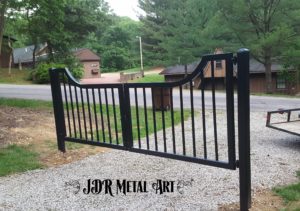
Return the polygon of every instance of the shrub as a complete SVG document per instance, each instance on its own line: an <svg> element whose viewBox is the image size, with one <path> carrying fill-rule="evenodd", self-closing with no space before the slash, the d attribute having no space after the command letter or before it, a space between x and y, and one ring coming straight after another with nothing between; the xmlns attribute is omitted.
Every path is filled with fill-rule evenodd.
<svg viewBox="0 0 300 211"><path fill-rule="evenodd" d="M123 70L132 67L131 57L130 56L128 50L115 46L110 46L110 48L105 49L105 50L102 54L102 62L103 68L104 66L103 72L110 72L114 71Z"/></svg>
<svg viewBox="0 0 300 211"><path fill-rule="evenodd" d="M49 69L52 68L65 68L66 66L67 65L56 63L40 63L35 70L32 71L30 75L31 75L30 77L34 83L45 84L43 83L48 83L50 82L49 73ZM80 79L83 75L83 68L79 66L77 66L70 70L70 71L75 78Z"/></svg>

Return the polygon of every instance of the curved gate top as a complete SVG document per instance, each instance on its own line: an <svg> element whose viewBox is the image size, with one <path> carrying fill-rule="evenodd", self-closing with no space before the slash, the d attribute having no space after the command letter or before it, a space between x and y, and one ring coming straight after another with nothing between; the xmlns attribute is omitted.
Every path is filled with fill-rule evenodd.
<svg viewBox="0 0 300 211"><path fill-rule="evenodd" d="M65 152L65 141L101 146L191 162L235 170L238 166L240 174L240 210L248 210L251 204L250 153L249 85L249 51L245 49L240 49L235 57L232 53L208 55L203 56L200 62L193 72L180 81L160 83L93 84L81 84L76 81L67 69L49 69L57 135L58 149ZM234 93L235 83L237 87L237 121L235 121L235 98ZM225 93L216 93L220 79L224 85ZM224 65L224 72L221 78L217 63ZM238 138L238 161L236 157L236 137ZM239 129L237 137L235 128Z"/></svg>

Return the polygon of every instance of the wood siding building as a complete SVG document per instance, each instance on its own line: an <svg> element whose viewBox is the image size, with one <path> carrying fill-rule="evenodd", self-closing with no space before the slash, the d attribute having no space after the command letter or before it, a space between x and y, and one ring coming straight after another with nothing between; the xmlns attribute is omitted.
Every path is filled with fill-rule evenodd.
<svg viewBox="0 0 300 211"><path fill-rule="evenodd" d="M83 64L84 70L84 74L83 78L99 78L101 77L100 66L100 57L92 51L89 49L84 48L86 49L81 49L74 51L74 56Z"/></svg>
<svg viewBox="0 0 300 211"><path fill-rule="evenodd" d="M183 65L178 65L166 68L159 74L164 75L165 81L169 82L181 80L182 79L186 76L192 73L196 68L199 63L200 62L194 62L194 63L187 65L187 71L185 71L185 66ZM225 69L226 65L225 60L219 60L214 62L215 88L219 90L225 89L225 76L226 74ZM211 85L211 63L208 63L204 70L204 84L206 89L210 89ZM196 88L200 88L201 81L199 77L194 80L194 87ZM219 54L224 52L220 49L216 49L214 54Z"/></svg>
<svg viewBox="0 0 300 211"><path fill-rule="evenodd" d="M273 63L271 67L272 73L272 90L274 93L295 94L299 92L300 92L299 80L295 80L294 84L287 81L280 76L280 72L285 68L283 66L279 64ZM264 65L253 59L251 59L250 62L250 91L254 93L262 93L266 92L266 88L265 69ZM297 71L296 71L292 69L288 69L289 75L290 73L293 78L298 78L297 75Z"/></svg>
<svg viewBox="0 0 300 211"><path fill-rule="evenodd" d="M273 63L271 67L272 71L272 84L273 92L276 93L295 94L300 92L300 86L298 80L293 84L288 82L280 76L280 72L285 68L279 64ZM266 92L265 68L263 64L260 63L254 59L250 59L250 91L253 93L262 93ZM194 64L187 65L187 72L184 65L178 65L171 67L165 68L160 74L165 76L165 81L169 82L181 80L187 75L191 74L195 69L199 62L192 63ZM214 61L215 79L215 88L218 90L225 90L225 69L226 65L225 60ZM211 85L211 65L209 62L204 70L204 85L206 89L210 89ZM199 77L194 80L194 88L200 88L201 81ZM298 79L296 70L289 69L289 74ZM217 54L222 53L221 49L218 49L214 52ZM234 71L235 85L236 87L236 68Z"/></svg>

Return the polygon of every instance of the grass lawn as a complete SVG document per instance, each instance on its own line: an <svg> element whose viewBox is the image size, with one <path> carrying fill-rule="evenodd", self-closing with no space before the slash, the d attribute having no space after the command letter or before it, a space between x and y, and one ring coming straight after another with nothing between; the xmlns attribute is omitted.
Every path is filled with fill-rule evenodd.
<svg viewBox="0 0 300 211"><path fill-rule="evenodd" d="M118 72L130 73L139 72L141 69L141 67L135 67L137 68L133 68L120 71ZM153 67L148 66L144 67L144 71L145 71L149 70Z"/></svg>
<svg viewBox="0 0 300 211"><path fill-rule="evenodd" d="M34 141L27 146L13 144L1 149L0 152L0 176L31 170L45 166L50 166L46 163L44 166L44 161L49 162L55 162L55 165L62 164L71 160L67 161L61 156L59 157L56 144L55 136L54 132L53 133L44 134L42 138L41 135L34 135L30 140ZM30 131L37 129L37 131L48 130L51 126L54 131L54 125L49 123L53 117L49 110L52 110L52 102L37 100L14 99L0 98L0 110L3 106L3 110L5 113L5 107L10 108L17 108L17 110L10 114L11 117L15 116L16 111L22 113L36 113L35 110L39 111L34 118L31 114L28 121L33 122L43 119L42 123L37 123L39 128L34 128L28 130L30 135L32 135ZM96 114L98 119L98 131L94 124L93 129L94 139L96 139L97 132L102 142L103 134L108 143L110 135L113 143L116 143L116 138L118 134L119 143L122 143L122 135L120 111L120 107L116 105L115 109L116 115L116 123L114 120L114 108L110 105L101 105L97 104ZM145 112L147 112L148 128L149 135L154 134L153 113L152 108L147 108L146 110L142 107L131 107L133 138L137 142L139 133L141 138L146 137ZM66 145L68 156L73 156L75 161L86 156L97 153L104 148L95 147L67 142ZM162 111L155 111L156 121L156 131L162 130ZM165 111L165 124L166 128L171 126L171 111ZM174 125L181 123L181 114L179 110L174 110ZM188 119L190 115L190 110L184 110L184 120ZM102 106L103 124L104 131L102 130L100 109ZM94 118L94 109L91 104L90 109L92 118ZM87 104L83 105L88 119L88 108ZM110 121L111 132L109 136L108 125L108 121ZM137 120L139 120L140 131L138 133L137 124ZM85 137L82 123L82 135ZM135 115L137 110L139 114L139 118ZM81 113L82 111L82 106L78 106ZM87 119L87 128L89 128L89 122ZM23 121L26 121L26 118L22 117ZM12 121L12 127L15 127L14 123ZM88 131L88 135L90 135L92 131ZM75 111L75 116L77 117L77 111ZM79 131L76 132L79 138ZM48 113L48 117L44 115ZM115 130L115 126L117 126L117 130Z"/></svg>
<svg viewBox="0 0 300 211"><path fill-rule="evenodd" d="M97 110L96 112L99 120L98 125L99 130L98 131L100 137L104 134L106 140L108 140L109 136L108 122L110 122L111 132L112 139L116 140L115 126L117 126L117 132L120 139L122 134L121 127L121 123L120 108L117 104L115 108L116 116L116 123L114 120L114 110L112 105L107 105L107 108L105 104L102 105L102 112L104 124L103 126L104 130L103 132L100 117L101 119L100 111L101 107L97 104ZM5 106L21 108L46 109L52 109L52 102L39 100L19 99L0 98L0 106ZM144 108L140 107L138 109L139 116L140 134L141 139L146 136L145 117L145 112ZM136 107L131 107L131 111L133 132L133 137L135 141L138 137ZM148 127L149 135L154 133L153 114L152 108L147 108L146 110L148 123ZM162 111L155 111L156 121L156 126L157 132L163 128L162 121ZM165 119L165 124L166 128L171 126L171 111L164 111ZM174 125L180 123L181 119L181 115L179 110L174 109ZM190 110L184 110L184 120L187 120L190 115ZM94 119L94 109L92 105L90 106L91 116ZM88 112L88 107L85 103L84 108L87 115ZM79 107L80 112L82 111L82 107L80 104ZM93 131L94 135L98 132ZM80 133L77 133L79 138ZM82 134L83 132L83 125L82 127ZM88 134L91 134L90 130ZM108 112L109 115L107 115L107 110ZM69 109L71 107L69 104ZM74 112L77 114L77 111ZM95 124L93 127L95 128Z"/></svg>
<svg viewBox="0 0 300 211"><path fill-rule="evenodd" d="M298 183L289 185L287 186L275 188L273 190L275 193L283 198L287 206L284 210L292 210L299 211L300 209L300 171L298 171L297 174L297 176L299 179Z"/></svg>
<svg viewBox="0 0 300 211"><path fill-rule="evenodd" d="M15 84L32 84L32 81L27 80L28 76L30 71L25 69L21 70L15 69L16 68L11 69L11 75L8 74L8 69L6 68L0 68L0 83Z"/></svg>
<svg viewBox="0 0 300 211"><path fill-rule="evenodd" d="M105 137L106 142L110 141L109 137L109 133L110 133L113 143L116 143L116 137L118 134L119 143L122 143L121 119L119 106L116 106L116 123L114 120L114 111L112 106L108 105L108 116L107 113L106 105L102 105L102 110L104 125L103 124L104 130L102 130L102 126L100 121L98 123L98 135L101 141ZM154 131L153 110L150 108L145 109L141 107L135 108L137 107L131 107L131 118L133 131L132 129L133 140L138 140L138 134L140 134L140 138L146 137L146 129L145 112L147 113L148 133L150 136ZM156 131L163 130L162 117L162 111L155 111L156 125ZM165 119L165 127L167 128L172 126L171 121L171 110L167 111L164 111ZM174 112L174 124L176 125L181 122L181 115L180 110L176 109ZM190 110L184 110L184 120L187 120L190 116ZM108 121L110 122L111 132L109 132L109 129L107 126ZM100 120L101 115L100 116L100 111L98 108L97 115ZM93 131L94 139L97 134L97 130ZM89 107L85 106L85 110L87 111ZM91 108L92 116L94 116L93 110ZM136 114L138 110L138 119ZM117 133L115 127L117 124ZM139 122L139 130L138 127L138 120ZM95 128L95 124L93 127Z"/></svg>
<svg viewBox="0 0 300 211"><path fill-rule="evenodd" d="M11 98L13 99L5 98L0 98L0 106L5 106L21 108L35 108L39 109L52 108L52 103L51 101L33 100L17 99Z"/></svg>
<svg viewBox="0 0 300 211"><path fill-rule="evenodd" d="M146 75L142 78L141 78L134 80L133 80L129 82L136 83L144 83L159 82L164 82L164 76L157 74L149 74L147 75Z"/></svg>
<svg viewBox="0 0 300 211"><path fill-rule="evenodd" d="M24 147L15 145L10 145L10 146L0 149L0 176L3 176L14 173L22 172L39 168L43 167L42 166L38 159L38 154L28 149L28 147Z"/></svg>

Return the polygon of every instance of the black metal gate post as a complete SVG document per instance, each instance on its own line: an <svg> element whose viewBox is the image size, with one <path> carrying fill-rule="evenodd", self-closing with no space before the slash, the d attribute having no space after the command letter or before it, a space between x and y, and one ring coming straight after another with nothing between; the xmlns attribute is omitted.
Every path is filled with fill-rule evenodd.
<svg viewBox="0 0 300 211"><path fill-rule="evenodd" d="M64 114L64 110L62 98L60 82L59 73L58 69L51 69L53 68L49 69L50 79L51 88L52 94L52 98L54 110L54 113L57 137L58 149L63 152L65 152L65 143L64 139L66 135L65 120Z"/></svg>
<svg viewBox="0 0 300 211"><path fill-rule="evenodd" d="M250 53L248 49L240 49L237 54L237 66L238 88L238 127L239 149L239 167L240 189L240 211L247 211L251 206L251 180L250 157L250 113L249 82L249 53Z"/></svg>

